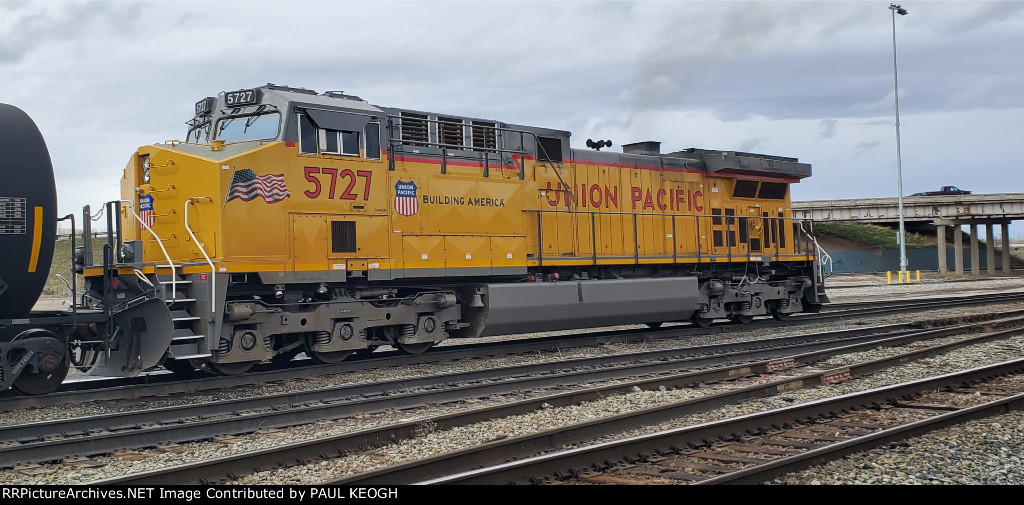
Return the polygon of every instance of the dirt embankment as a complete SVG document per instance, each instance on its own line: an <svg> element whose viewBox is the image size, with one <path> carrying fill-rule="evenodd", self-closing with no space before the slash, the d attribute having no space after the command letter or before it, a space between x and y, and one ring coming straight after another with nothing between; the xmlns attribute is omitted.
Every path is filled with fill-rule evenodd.
<svg viewBox="0 0 1024 505"><path fill-rule="evenodd" d="M842 238L822 234L817 236L818 243L826 252L831 251L872 251L876 248L866 244Z"/></svg>

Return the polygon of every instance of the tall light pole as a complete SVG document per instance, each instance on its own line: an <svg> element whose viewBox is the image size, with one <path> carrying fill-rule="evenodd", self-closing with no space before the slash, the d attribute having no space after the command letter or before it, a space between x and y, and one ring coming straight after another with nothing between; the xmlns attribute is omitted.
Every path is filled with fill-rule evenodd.
<svg viewBox="0 0 1024 505"><path fill-rule="evenodd" d="M906 254L906 236L905 232L903 198L900 144L900 128L899 113L898 90L898 75L897 70L896 47L895 14L905 15L909 12L898 4L892 4L888 7L892 12L893 40L894 95L895 101L895 113L896 119L895 123L896 133L897 161L898 191L899 241L900 247L900 261L901 281L908 280L908 262Z"/></svg>

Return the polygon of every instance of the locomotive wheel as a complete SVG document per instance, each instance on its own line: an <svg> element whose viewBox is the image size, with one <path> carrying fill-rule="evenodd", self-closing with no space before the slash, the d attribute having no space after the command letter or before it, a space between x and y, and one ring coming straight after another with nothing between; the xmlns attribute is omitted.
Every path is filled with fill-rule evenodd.
<svg viewBox="0 0 1024 505"><path fill-rule="evenodd" d="M13 382L13 387L24 394L31 395L39 395L51 393L59 387L67 376L69 370L69 366L67 360L63 360L59 363L52 363L58 358L51 354L40 357L41 362L50 361L49 366L53 366L53 370L47 372L41 371L37 373L23 373Z"/></svg>
<svg viewBox="0 0 1024 505"><path fill-rule="evenodd" d="M697 326L701 328L706 328L710 327L713 321L713 318L707 318L701 317L695 313L691 318L691 322Z"/></svg>
<svg viewBox="0 0 1024 505"><path fill-rule="evenodd" d="M209 363L210 368L219 374L229 376L242 374L260 362L254 361L249 361L247 362L221 363L215 363L213 362Z"/></svg>
<svg viewBox="0 0 1024 505"><path fill-rule="evenodd" d="M323 352L309 351L307 349L307 352L314 361L321 364L333 364L338 363L344 360L354 352L350 350L342 351Z"/></svg>
<svg viewBox="0 0 1024 505"><path fill-rule="evenodd" d="M660 328L663 324L663 322L647 322L649 323L645 323L648 327L653 329Z"/></svg>
<svg viewBox="0 0 1024 505"><path fill-rule="evenodd" d="M734 323L741 324L748 324L752 322L754 318L750 315L733 315L729 317Z"/></svg>
<svg viewBox="0 0 1024 505"><path fill-rule="evenodd" d="M790 319L791 313L782 312L777 308L773 308L772 313L773 318L779 321L785 321Z"/></svg>
<svg viewBox="0 0 1024 505"><path fill-rule="evenodd" d="M409 344L399 343L398 345L399 349L408 354L416 355L424 353L434 345L434 342L425 342L421 343Z"/></svg>

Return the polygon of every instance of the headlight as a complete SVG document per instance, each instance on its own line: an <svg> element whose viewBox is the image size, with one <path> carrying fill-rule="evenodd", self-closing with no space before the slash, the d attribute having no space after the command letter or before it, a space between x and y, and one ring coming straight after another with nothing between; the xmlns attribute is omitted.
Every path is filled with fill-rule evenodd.
<svg viewBox="0 0 1024 505"><path fill-rule="evenodd" d="M143 170L142 178L144 183L149 183L151 178L150 167L150 158L148 154L141 157L141 163Z"/></svg>

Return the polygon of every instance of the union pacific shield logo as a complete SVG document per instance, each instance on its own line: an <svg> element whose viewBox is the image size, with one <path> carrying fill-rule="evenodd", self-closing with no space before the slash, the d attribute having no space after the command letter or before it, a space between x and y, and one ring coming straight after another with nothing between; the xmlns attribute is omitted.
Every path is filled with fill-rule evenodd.
<svg viewBox="0 0 1024 505"><path fill-rule="evenodd" d="M143 229L151 228L155 222L155 216L153 212L153 195L145 195L140 197L139 202L139 216L143 224Z"/></svg>
<svg viewBox="0 0 1024 505"><path fill-rule="evenodd" d="M398 214L405 216L411 216L417 213L419 206L417 198L417 188L414 182L408 182L398 181L395 186L395 198L394 202L395 210Z"/></svg>

